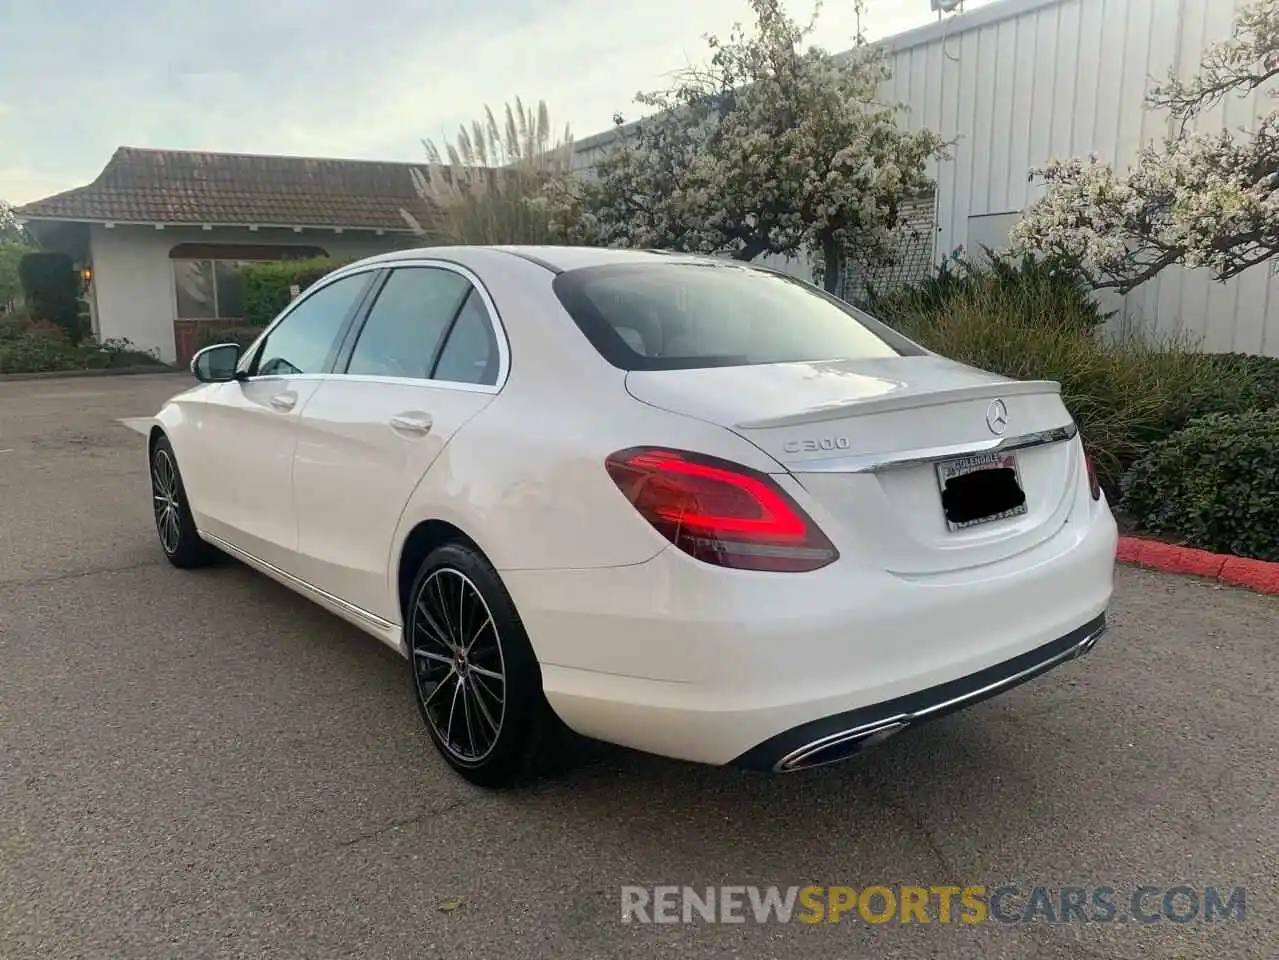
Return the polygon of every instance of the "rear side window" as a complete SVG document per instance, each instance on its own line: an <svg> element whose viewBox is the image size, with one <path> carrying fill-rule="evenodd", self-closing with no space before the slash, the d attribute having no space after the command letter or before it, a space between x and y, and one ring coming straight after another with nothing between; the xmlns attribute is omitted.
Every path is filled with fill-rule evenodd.
<svg viewBox="0 0 1279 960"><path fill-rule="evenodd" d="M681 369L786 362L892 357L921 353L916 346L866 314L810 286L787 277L733 263L632 263L583 268L558 275L553 286L561 303L596 349L613 365L626 370Z"/></svg>
<svg viewBox="0 0 1279 960"><path fill-rule="evenodd" d="M494 385L497 377L499 357L490 319L482 299L477 291L472 288L455 321L432 372L432 379L460 383Z"/></svg>
<svg viewBox="0 0 1279 960"><path fill-rule="evenodd" d="M422 267L409 267L394 270L375 300L357 340L346 370L347 374L427 379L444 338L472 289L466 278L450 270Z"/></svg>

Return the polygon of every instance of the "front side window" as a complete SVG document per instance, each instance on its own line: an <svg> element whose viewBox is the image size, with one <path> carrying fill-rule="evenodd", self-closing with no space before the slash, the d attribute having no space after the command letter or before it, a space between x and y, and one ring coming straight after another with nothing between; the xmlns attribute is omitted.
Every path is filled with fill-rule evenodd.
<svg viewBox="0 0 1279 960"><path fill-rule="evenodd" d="M338 279L312 292L282 319L268 334L258 350L254 373L261 376L272 376L323 373L328 371L338 348L340 334L363 293L371 274L359 273Z"/></svg>
<svg viewBox="0 0 1279 960"><path fill-rule="evenodd" d="M393 271L372 306L354 347L346 372L353 375L380 376L428 379L444 338L472 289L470 282L458 273L446 269L425 267L404 267Z"/></svg>
<svg viewBox="0 0 1279 960"><path fill-rule="evenodd" d="M751 364L892 357L921 352L913 344L855 308L791 278L731 263L651 263L609 264L567 271L556 278L553 287L561 303L596 349L613 365L626 370L688 369Z"/></svg>

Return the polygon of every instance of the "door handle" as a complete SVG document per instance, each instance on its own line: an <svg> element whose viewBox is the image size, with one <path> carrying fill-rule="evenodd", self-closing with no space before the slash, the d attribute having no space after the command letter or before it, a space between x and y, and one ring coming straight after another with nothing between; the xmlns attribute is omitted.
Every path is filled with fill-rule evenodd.
<svg viewBox="0 0 1279 960"><path fill-rule="evenodd" d="M428 434L432 428L434 420L428 415L419 415L404 414L391 417L389 423L392 428L399 431L418 434Z"/></svg>
<svg viewBox="0 0 1279 960"><path fill-rule="evenodd" d="M270 405L275 409L282 412L287 412L293 409L298 399L296 394L290 393L283 393L271 397L269 401Z"/></svg>

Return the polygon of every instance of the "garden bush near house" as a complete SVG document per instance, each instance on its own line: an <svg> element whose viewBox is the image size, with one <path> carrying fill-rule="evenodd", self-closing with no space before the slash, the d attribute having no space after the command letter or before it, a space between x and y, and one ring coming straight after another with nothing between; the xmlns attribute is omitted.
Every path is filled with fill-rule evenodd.
<svg viewBox="0 0 1279 960"><path fill-rule="evenodd" d="M247 325L264 326L276 317L291 301L291 288L296 285L302 291L348 262L329 258L315 258L306 260L289 260L246 264L242 269L245 287L244 318Z"/></svg>
<svg viewBox="0 0 1279 960"><path fill-rule="evenodd" d="M114 369L136 366L163 366L153 354L141 351L126 340L106 340L101 343L89 342L73 343L61 328L47 321L33 320L21 313L0 319L0 374L53 372L98 369Z"/></svg>
<svg viewBox="0 0 1279 960"><path fill-rule="evenodd" d="M1279 562L1279 407L1234 415L1213 414L1193 420L1183 429L1157 444L1125 474L1122 486L1124 511L1145 531L1157 536L1176 537L1197 548Z"/></svg>

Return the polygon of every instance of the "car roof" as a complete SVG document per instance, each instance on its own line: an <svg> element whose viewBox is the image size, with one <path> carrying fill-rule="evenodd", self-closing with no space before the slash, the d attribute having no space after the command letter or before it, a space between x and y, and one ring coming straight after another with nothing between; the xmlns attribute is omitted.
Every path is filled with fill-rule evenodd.
<svg viewBox="0 0 1279 960"><path fill-rule="evenodd" d="M466 255L488 250L501 251L539 264L555 272L561 272L594 266L629 263L684 262L691 263L722 262L722 258L654 250L545 245L469 245L465 246L433 246L399 250L366 259L366 263L383 263L426 258L437 259L471 259Z"/></svg>
<svg viewBox="0 0 1279 960"><path fill-rule="evenodd" d="M496 248L529 259L533 259L561 271L610 264L657 262L704 262L713 258L698 255L655 250L561 246L528 246L510 245Z"/></svg>

